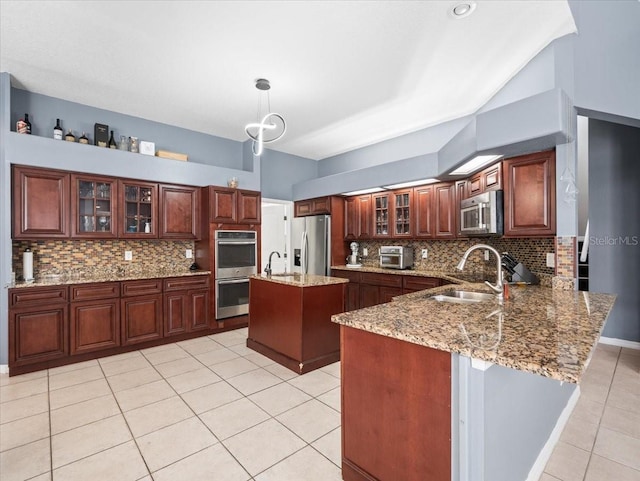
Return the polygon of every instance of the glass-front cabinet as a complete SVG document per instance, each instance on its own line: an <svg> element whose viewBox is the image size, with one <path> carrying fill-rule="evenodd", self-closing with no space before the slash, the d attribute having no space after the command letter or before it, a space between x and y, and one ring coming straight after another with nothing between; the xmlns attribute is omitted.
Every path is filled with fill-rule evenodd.
<svg viewBox="0 0 640 481"><path fill-rule="evenodd" d="M373 194L374 218L374 230L373 237L391 237L390 221L390 208L391 194L387 193L382 193L380 194Z"/></svg>
<svg viewBox="0 0 640 481"><path fill-rule="evenodd" d="M118 185L116 179L105 177L74 174L71 176L72 182L72 237L81 238L117 238L117 199Z"/></svg>
<svg viewBox="0 0 640 481"><path fill-rule="evenodd" d="M119 185L120 189L121 206L121 211L119 231L120 237L147 238L158 238L157 220L158 216L157 195L157 184L137 182L120 181Z"/></svg>
<svg viewBox="0 0 640 481"><path fill-rule="evenodd" d="M394 200L394 226L393 237L409 237L412 235L411 228L411 211L412 189L397 191L393 192Z"/></svg>

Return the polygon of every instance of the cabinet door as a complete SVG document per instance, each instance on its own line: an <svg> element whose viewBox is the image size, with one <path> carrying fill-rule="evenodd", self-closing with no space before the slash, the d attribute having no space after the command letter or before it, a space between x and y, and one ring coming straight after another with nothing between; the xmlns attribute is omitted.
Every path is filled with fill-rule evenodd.
<svg viewBox="0 0 640 481"><path fill-rule="evenodd" d="M482 171L484 191L498 190L502 188L502 167L500 162L494 165L487 168Z"/></svg>
<svg viewBox="0 0 640 481"><path fill-rule="evenodd" d="M386 238L391 237L391 229L390 225L392 225L391 216L392 211L391 204L392 194L388 193L372 194L373 222L373 237L378 238Z"/></svg>
<svg viewBox="0 0 640 481"><path fill-rule="evenodd" d="M443 183L434 186L433 222L434 230L434 238L441 238L451 239L456 237L456 214L455 191L455 184L451 183Z"/></svg>
<svg viewBox="0 0 640 481"><path fill-rule="evenodd" d="M478 195L484 191L483 181L483 177L482 172L478 172L478 173L469 178L467 182L467 191L469 196Z"/></svg>
<svg viewBox="0 0 640 481"><path fill-rule="evenodd" d="M372 221L373 217L372 212L372 197L369 193L369 195L358 196L357 208L358 214L358 239L369 239L372 235Z"/></svg>
<svg viewBox="0 0 640 481"><path fill-rule="evenodd" d="M395 296L396 297L402 295L402 288L397 288L381 286L379 289L379 302L384 303L391 302Z"/></svg>
<svg viewBox="0 0 640 481"><path fill-rule="evenodd" d="M76 303L71 302L70 325L70 351L72 355L115 347L120 345L120 299L109 299L107 300Z"/></svg>
<svg viewBox="0 0 640 481"><path fill-rule="evenodd" d="M504 202L504 235L516 237L543 236L554 236L556 231L555 206L556 199L555 190L555 151L546 151L505 160L503 164Z"/></svg>
<svg viewBox="0 0 640 481"><path fill-rule="evenodd" d="M210 222L215 223L237 223L237 197L238 193L237 189L218 187L210 187L210 204L209 208L210 212Z"/></svg>
<svg viewBox="0 0 640 481"><path fill-rule="evenodd" d="M106 177L71 174L71 237L76 238L117 238L117 214L118 184L116 179Z"/></svg>
<svg viewBox="0 0 640 481"><path fill-rule="evenodd" d="M13 170L13 239L60 238L68 238L70 233L69 218L69 193L70 175L66 172L44 169L22 167L16 166Z"/></svg>
<svg viewBox="0 0 640 481"><path fill-rule="evenodd" d="M121 300L121 332L123 345L128 345L161 338L163 334L163 321L162 294L149 296L125 298Z"/></svg>
<svg viewBox="0 0 640 481"><path fill-rule="evenodd" d="M201 289L203 290L191 291L188 293L188 297L190 305L189 317L188 320L189 321L188 330L193 331L207 329L209 325L209 289Z"/></svg>
<svg viewBox="0 0 640 481"><path fill-rule="evenodd" d="M189 307L187 294L183 292L172 292L164 295L164 335L166 336L183 333L187 331L188 307Z"/></svg>
<svg viewBox="0 0 640 481"><path fill-rule="evenodd" d="M68 311L67 304L10 310L9 341L10 366L19 366L66 357L69 353L68 338Z"/></svg>
<svg viewBox="0 0 640 481"><path fill-rule="evenodd" d="M243 190L238 190L237 222L241 224L260 224L261 220L261 197L260 192Z"/></svg>
<svg viewBox="0 0 640 481"><path fill-rule="evenodd" d="M158 185L151 183L121 180L118 186L120 193L119 231L119 236L125 238L158 238Z"/></svg>
<svg viewBox="0 0 640 481"><path fill-rule="evenodd" d="M425 186L414 188L415 234L416 237L427 238L433 237L434 233L432 225L432 206L434 195L434 185L427 185Z"/></svg>
<svg viewBox="0 0 640 481"><path fill-rule="evenodd" d="M349 197L345 199L344 207L345 215L344 213L345 223L345 240L353 240L357 239L358 235L358 201L357 197Z"/></svg>
<svg viewBox="0 0 640 481"><path fill-rule="evenodd" d="M196 187L164 185L159 185L160 237L161 238L186 239L195 239L199 238L199 208L200 204L199 197L200 188Z"/></svg>
<svg viewBox="0 0 640 481"><path fill-rule="evenodd" d="M460 238L463 237L460 232L460 206L461 200L467 198L466 191L467 181L465 180L455 181L455 188L456 194L455 205L456 233L456 237Z"/></svg>
<svg viewBox="0 0 640 481"><path fill-rule="evenodd" d="M295 217L300 217L305 216L312 215L313 209L312 201L310 198L309 200L297 201L294 204L294 211Z"/></svg>
<svg viewBox="0 0 640 481"><path fill-rule="evenodd" d="M345 302L345 311L349 311L356 310L360 308L360 284L351 282L346 285Z"/></svg>
<svg viewBox="0 0 640 481"><path fill-rule="evenodd" d="M393 237L411 237L413 233L411 226L412 225L411 218L413 206L412 207L413 189L406 189L408 190L394 191L392 199L393 199Z"/></svg>
<svg viewBox="0 0 640 481"><path fill-rule="evenodd" d="M359 291L359 308L364 308L374 306L380 304L379 291L379 286L375 285L366 284L362 283L364 284L360 284Z"/></svg>

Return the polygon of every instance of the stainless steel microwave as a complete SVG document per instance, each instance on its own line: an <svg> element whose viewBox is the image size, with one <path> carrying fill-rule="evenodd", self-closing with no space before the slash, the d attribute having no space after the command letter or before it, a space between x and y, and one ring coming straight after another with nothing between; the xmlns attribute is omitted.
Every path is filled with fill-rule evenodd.
<svg viewBox="0 0 640 481"><path fill-rule="evenodd" d="M460 233L464 235L473 236L498 236L503 235L504 225L503 191L501 190L482 193L460 201Z"/></svg>

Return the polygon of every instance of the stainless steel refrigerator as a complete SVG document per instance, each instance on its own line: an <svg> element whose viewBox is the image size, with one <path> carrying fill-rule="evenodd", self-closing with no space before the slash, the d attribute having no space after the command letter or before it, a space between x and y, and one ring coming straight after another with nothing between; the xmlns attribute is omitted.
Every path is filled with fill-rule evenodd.
<svg viewBox="0 0 640 481"><path fill-rule="evenodd" d="M331 217L328 215L315 215L317 216L298 217L293 219L291 231L292 241L293 263L293 272L330 276L330 261L331 257L330 234Z"/></svg>

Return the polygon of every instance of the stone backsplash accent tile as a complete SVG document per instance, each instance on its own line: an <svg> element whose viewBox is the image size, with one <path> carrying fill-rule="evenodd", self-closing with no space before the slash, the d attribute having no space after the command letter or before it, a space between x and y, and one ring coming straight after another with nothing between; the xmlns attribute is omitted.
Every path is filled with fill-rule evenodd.
<svg viewBox="0 0 640 481"><path fill-rule="evenodd" d="M487 244L495 248L500 252L507 252L538 276L543 284L551 285L551 278L555 273L553 268L546 267L546 254L555 252L555 238L509 238L481 238L450 240L389 240L385 241L371 240L360 242L359 251L361 255L364 247L368 248L368 256L363 259L363 265L374 267L379 267L379 248L383 245L397 245L414 247L414 270L431 270L436 269L453 272L466 250L473 245L480 243ZM489 261L484 261L481 250L470 254L464 272L486 273L495 277L495 259L492 254ZM424 261L421 256L422 249L428 249L428 258Z"/></svg>
<svg viewBox="0 0 640 481"><path fill-rule="evenodd" d="M47 275L65 274L70 275L107 275L119 272L136 273L149 270L163 270L174 271L188 268L195 260L185 258L185 249L194 249L194 241L160 240L57 240L35 241L13 241L12 246L12 267L18 279L23 276L22 255L26 248L30 248L34 253L34 275L37 279ZM133 261L124 261L124 250L132 251Z"/></svg>
<svg viewBox="0 0 640 481"><path fill-rule="evenodd" d="M574 278L576 274L577 244L576 237L572 236L556 237L556 276L563 277Z"/></svg>

